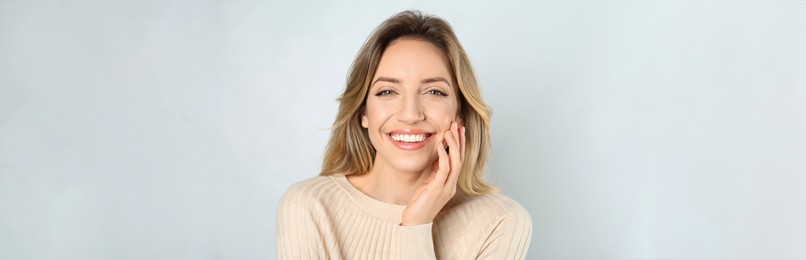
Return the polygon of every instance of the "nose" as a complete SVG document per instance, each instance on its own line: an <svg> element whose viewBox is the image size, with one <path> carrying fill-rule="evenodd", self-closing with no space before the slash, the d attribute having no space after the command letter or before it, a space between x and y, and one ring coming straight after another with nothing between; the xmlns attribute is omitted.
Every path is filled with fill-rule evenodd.
<svg viewBox="0 0 806 260"><path fill-rule="evenodd" d="M416 95L407 95L403 100L400 106L399 110L397 114L397 119L401 122L408 124L414 124L425 119L425 115L424 114L420 103Z"/></svg>

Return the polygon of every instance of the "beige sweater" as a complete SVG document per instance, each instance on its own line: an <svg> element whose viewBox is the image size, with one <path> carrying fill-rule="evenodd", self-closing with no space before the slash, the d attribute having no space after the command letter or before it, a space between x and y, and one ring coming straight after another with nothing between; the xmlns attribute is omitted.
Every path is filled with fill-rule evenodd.
<svg viewBox="0 0 806 260"><path fill-rule="evenodd" d="M473 197L457 196L447 204L431 224L404 227L399 225L405 206L384 203L367 196L350 184L344 176L320 176L296 183L286 192L279 204L277 216L278 239L277 250L279 259L500 259L524 259L530 242L532 229L530 215L520 204L500 193L494 193Z"/></svg>

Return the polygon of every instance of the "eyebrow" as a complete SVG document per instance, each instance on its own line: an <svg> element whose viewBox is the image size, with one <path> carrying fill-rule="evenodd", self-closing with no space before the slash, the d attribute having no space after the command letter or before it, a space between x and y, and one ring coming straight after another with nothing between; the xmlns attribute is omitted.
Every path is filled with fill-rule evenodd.
<svg viewBox="0 0 806 260"><path fill-rule="evenodd" d="M442 77L434 77L432 78L422 79L421 83L425 84L429 83L442 82L446 83L448 86L452 86L451 85L448 80ZM402 80L394 78L388 77L379 77L372 83L373 87L377 82L381 81L399 84L400 82L401 84Z"/></svg>

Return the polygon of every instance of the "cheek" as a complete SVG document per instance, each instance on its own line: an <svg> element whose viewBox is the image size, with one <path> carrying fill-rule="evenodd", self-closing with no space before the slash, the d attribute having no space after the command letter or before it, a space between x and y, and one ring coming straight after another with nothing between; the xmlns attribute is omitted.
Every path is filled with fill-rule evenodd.
<svg viewBox="0 0 806 260"><path fill-rule="evenodd" d="M367 124L367 128L372 129L378 129L383 123L389 115L389 109L385 106L376 102L372 102L372 100L368 100L365 110L364 118Z"/></svg>
<svg viewBox="0 0 806 260"><path fill-rule="evenodd" d="M450 123L456 120L458 115L458 111L455 104L447 102L443 103L433 104L428 110L427 117L429 117L435 122L436 122L442 131L447 131L450 127Z"/></svg>

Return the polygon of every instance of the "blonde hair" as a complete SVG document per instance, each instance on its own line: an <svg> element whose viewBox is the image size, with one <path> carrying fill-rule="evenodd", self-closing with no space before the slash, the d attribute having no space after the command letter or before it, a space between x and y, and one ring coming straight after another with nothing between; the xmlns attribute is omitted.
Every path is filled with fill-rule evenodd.
<svg viewBox="0 0 806 260"><path fill-rule="evenodd" d="M459 188L467 195L481 195L497 189L484 181L483 177L490 147L490 133L489 129L491 112L482 99L475 75L469 59L450 26L445 20L416 11L408 10L392 16L375 29L359 51L351 67L344 93L337 99L340 103L338 114L332 128L332 133L326 149L320 176L365 174L371 170L376 153L369 139L367 130L361 126L361 114L365 108L367 93L382 55L387 46L396 39L405 38L422 40L433 44L444 51L449 61L454 78L459 90L459 115L466 129L465 159L463 162L458 182Z"/></svg>

